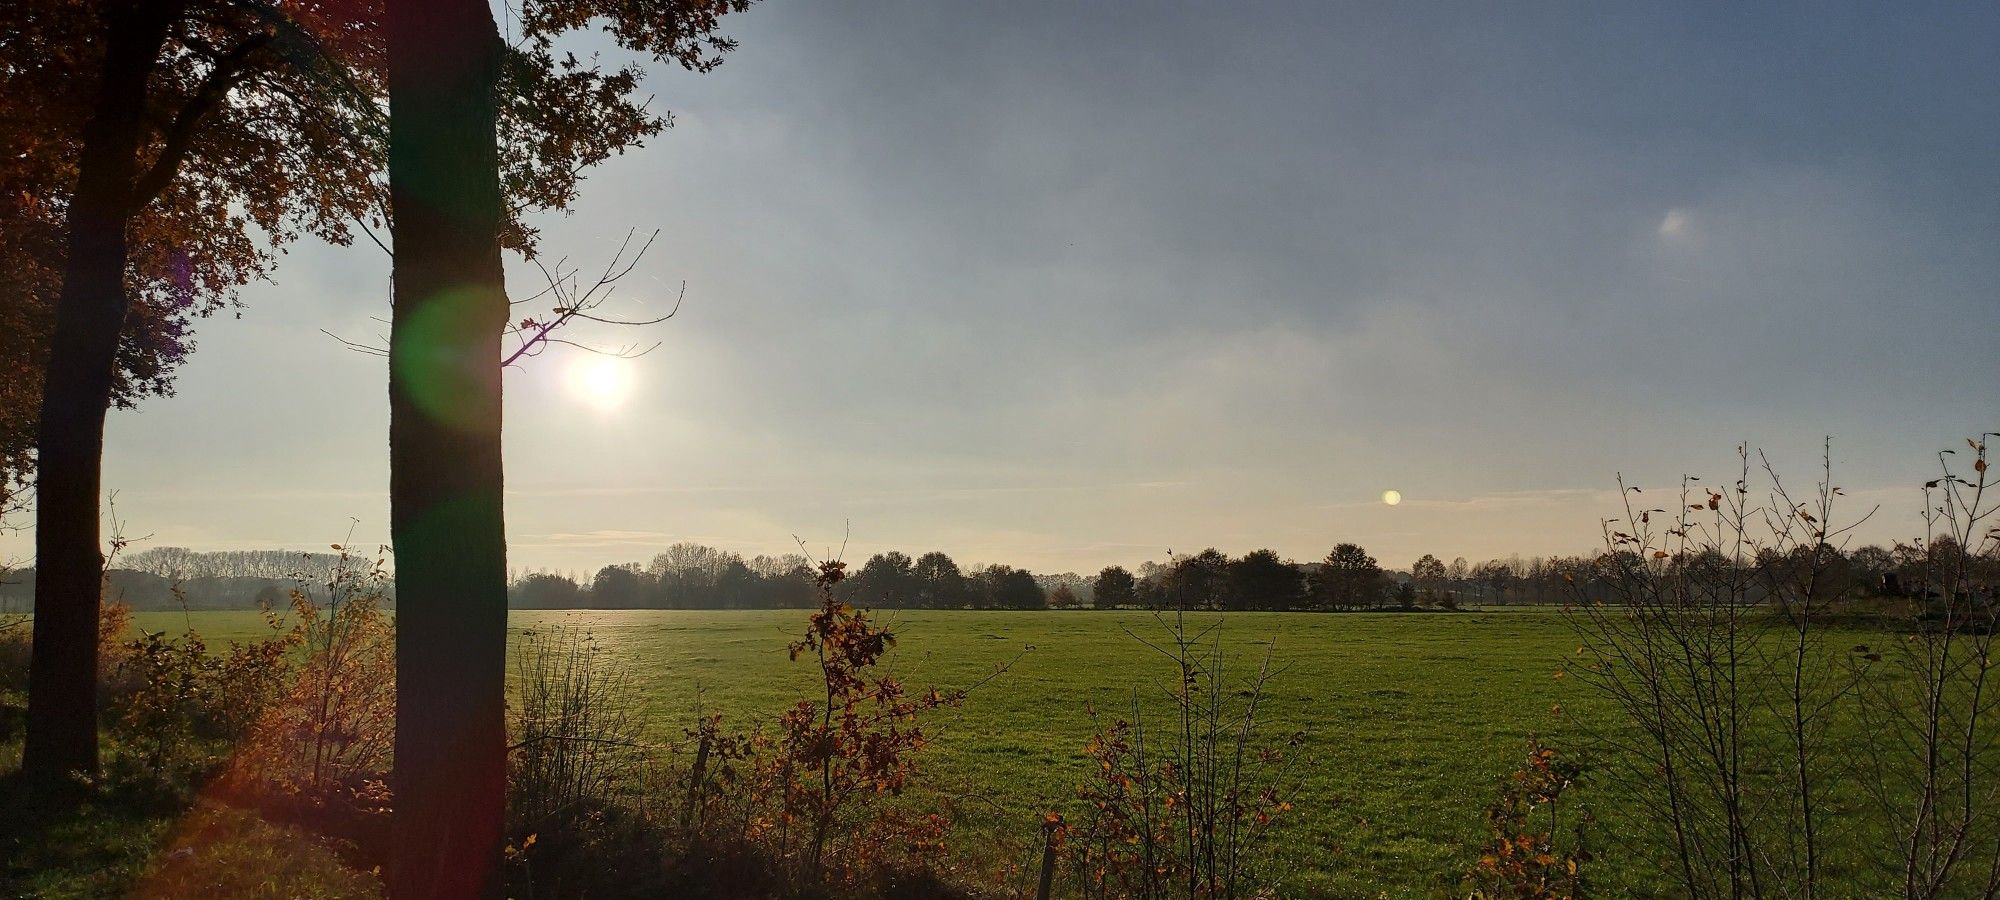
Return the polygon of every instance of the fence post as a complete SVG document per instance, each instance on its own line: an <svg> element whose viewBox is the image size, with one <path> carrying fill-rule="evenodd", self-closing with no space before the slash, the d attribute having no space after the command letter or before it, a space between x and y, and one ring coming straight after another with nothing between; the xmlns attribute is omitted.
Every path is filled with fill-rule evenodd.
<svg viewBox="0 0 2000 900"><path fill-rule="evenodd" d="M1059 814L1050 813L1045 816L1043 824L1044 840L1044 849L1036 898L1040 900L1050 900L1053 883L1058 846L1063 828L1063 819Z"/></svg>

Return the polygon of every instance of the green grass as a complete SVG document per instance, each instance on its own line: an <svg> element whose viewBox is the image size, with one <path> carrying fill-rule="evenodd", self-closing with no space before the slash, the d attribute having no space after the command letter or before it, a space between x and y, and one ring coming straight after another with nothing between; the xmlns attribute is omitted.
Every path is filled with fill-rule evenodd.
<svg viewBox="0 0 2000 900"><path fill-rule="evenodd" d="M351 869L323 839L296 828L273 824L250 812L199 799L191 803L169 796L106 785L87 791L75 802L38 802L28 797L18 782L0 783L0 896L74 900L121 896L199 900L234 898L357 900L381 896L376 876ZM0 772L11 772L18 764L18 743L0 750Z"/></svg>
<svg viewBox="0 0 2000 900"><path fill-rule="evenodd" d="M1306 732L1298 805L1274 832L1259 867L1290 896L1431 896L1451 892L1485 836L1482 814L1501 778L1518 766L1527 733L1538 732L1560 748L1582 744L1585 730L1611 725L1609 711L1575 683L1554 676L1577 644L1560 615L1511 610L1443 615L1237 613L1224 617L1223 634L1237 671L1250 675L1271 641L1273 663L1284 670L1271 684L1261 727L1275 744L1297 729ZM1012 668L974 693L963 708L936 714L914 803L961 797L960 845L1027 855L1044 811L1071 811L1091 727L1085 704L1122 717L1135 694L1158 699L1166 661L1126 633L1156 637L1159 627L1146 612L885 612L901 640L889 663L911 686L970 684L1011 660ZM613 657L629 665L650 706L661 739L677 739L701 706L746 729L812 693L815 675L808 663L788 661L785 646L804 625L804 611L522 611L513 615L516 630L568 622L591 630ZM254 613L140 614L139 628L179 630L191 624L212 641L257 635L263 627ZM1649 864L1613 856L1602 880L1630 891L1651 892ZM1618 805L1600 792L1592 805Z"/></svg>

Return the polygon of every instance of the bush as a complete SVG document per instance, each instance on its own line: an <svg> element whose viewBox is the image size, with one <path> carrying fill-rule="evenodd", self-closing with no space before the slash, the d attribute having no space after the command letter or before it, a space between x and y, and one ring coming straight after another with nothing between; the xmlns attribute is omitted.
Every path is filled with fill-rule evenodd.
<svg viewBox="0 0 2000 900"><path fill-rule="evenodd" d="M389 807L387 779L394 739L395 683L393 623L382 608L390 581L382 560L359 562L343 548L336 564L318 585L301 580L290 593L290 628L261 646L267 653L273 646L298 649L241 745L225 780L225 788L284 818L297 818L337 832L372 828ZM274 630L283 627L283 620L267 607L266 616Z"/></svg>
<svg viewBox="0 0 2000 900"><path fill-rule="evenodd" d="M199 634L191 632L173 640L160 633L150 633L122 645L113 678L107 680L109 729L121 751L113 760L133 763L157 785L199 785L233 745L243 738L271 703L284 672L290 640L278 639L232 645L225 654L213 654Z"/></svg>
<svg viewBox="0 0 2000 900"><path fill-rule="evenodd" d="M1174 678L1166 687L1174 708L1166 730L1148 728L1138 694L1134 693L1129 717L1104 724L1094 708L1087 710L1099 727L1085 750L1094 765L1091 777L1078 790L1085 812L1072 823L1052 816L1050 840L1067 852L1069 868L1080 897L1231 898L1257 894L1257 876L1248 869L1247 856L1280 815L1292 809L1297 786L1288 779L1294 751L1304 742L1304 733L1294 733L1280 746L1261 745L1257 727L1260 704L1273 674L1269 651L1253 677L1238 685L1224 679L1227 656L1220 640L1220 622L1194 633L1178 614L1170 623L1162 619L1168 639L1154 646L1170 662Z"/></svg>
<svg viewBox="0 0 2000 900"><path fill-rule="evenodd" d="M902 793L915 771L913 758L928 741L919 720L924 712L963 701L967 690L913 692L876 669L896 638L834 595L845 566L834 562L821 565L815 580L821 602L790 654L819 664L821 694L784 711L772 730L727 731L720 716L701 717L676 755L648 746L627 673L606 660L588 634L562 627L528 634L518 650L519 693L512 720L509 880L530 896L877 897L949 897L956 892L942 867L949 821L942 813L906 811L887 801Z"/></svg>
<svg viewBox="0 0 2000 900"><path fill-rule="evenodd" d="M1474 897L1483 900L1580 900L1588 894L1583 866L1593 858L1586 846L1586 827L1593 821L1585 808L1566 824L1563 818L1562 797L1572 789L1583 770L1531 735L1524 764L1503 783L1486 816L1490 837L1469 875Z"/></svg>

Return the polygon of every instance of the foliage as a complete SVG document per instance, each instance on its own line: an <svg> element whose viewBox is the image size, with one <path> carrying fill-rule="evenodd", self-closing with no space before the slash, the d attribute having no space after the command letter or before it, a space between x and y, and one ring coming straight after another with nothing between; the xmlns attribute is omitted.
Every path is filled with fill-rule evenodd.
<svg viewBox="0 0 2000 900"><path fill-rule="evenodd" d="M1304 595L1304 580L1298 568L1270 549L1260 549L1246 554L1228 564L1229 589L1227 602L1230 609L1288 609L1296 607Z"/></svg>
<svg viewBox="0 0 2000 900"><path fill-rule="evenodd" d="M1411 578L1424 599L1442 605L1449 595L1446 591L1447 573L1445 565L1435 555L1425 554L1412 565Z"/></svg>
<svg viewBox="0 0 2000 900"><path fill-rule="evenodd" d="M570 626L560 626L523 633L515 657L518 689L513 707L509 775L512 830L521 836L559 829L562 818L587 814L610 803L639 758L640 726L628 674L623 667L605 659L594 637Z"/></svg>
<svg viewBox="0 0 2000 900"><path fill-rule="evenodd" d="M1315 601L1324 607L1340 609L1373 608L1381 602L1386 586L1386 578L1377 561L1358 545L1343 542L1332 549L1313 576L1312 589Z"/></svg>
<svg viewBox="0 0 2000 900"><path fill-rule="evenodd" d="M1593 859L1586 845L1586 828L1592 821L1588 808L1581 810L1567 825L1562 818L1562 797L1574 787L1583 770L1531 735L1524 764L1507 778L1486 815L1490 838L1468 876L1474 885L1474 896L1483 900L1579 900L1589 894L1583 867Z"/></svg>
<svg viewBox="0 0 2000 900"><path fill-rule="evenodd" d="M24 615L0 617L0 746L18 738L20 710L11 702L17 695L25 695L29 680L32 618ZM111 697L131 689L130 681L121 684L117 676L129 650L128 632L132 619L132 609L120 603L104 603L99 606L98 634L100 675L99 692Z"/></svg>
<svg viewBox="0 0 2000 900"><path fill-rule="evenodd" d="M1119 566L1109 566L1100 571L1094 584L1093 598L1095 606L1102 609L1109 609L1129 605L1136 600L1135 591L1136 581L1129 571Z"/></svg>
<svg viewBox="0 0 2000 900"><path fill-rule="evenodd" d="M1865 665L1872 661L1881 671L1863 682L1861 717L1872 737L1865 780L1874 790L1875 809L1885 819L1895 852L1887 860L1905 897L1922 898L2000 894L2000 757L2000 695L1993 671L2000 662L2000 532L2000 483L1990 471L1988 441L2000 434L1988 433L1967 441L1972 458L1970 466L1953 466L1956 449L1939 452L1940 476L1924 484L1926 535L1905 554L1902 569L1915 598L1903 625L1904 640L1853 648Z"/></svg>
<svg viewBox="0 0 2000 900"><path fill-rule="evenodd" d="M1634 736L1609 740L1611 772L1646 800L1638 809L1669 836L1644 847L1680 878L1679 891L1693 897L1872 895L1894 892L1907 897L1984 896L2000 884L1999 762L1989 750L2000 738L2000 710L1989 682L1996 623L1993 513L1983 440L1972 440L1974 479L1955 475L1945 453L1942 477L1926 485L1932 534L1918 544L1935 552L1906 555L1896 564L1916 577L1914 597L1889 603L1874 600L1837 547L1857 523L1832 478L1830 445L1816 487L1797 497L1763 456L1739 447L1739 475L1730 486L1711 487L1687 476L1673 509L1641 507L1638 487L1625 487L1626 515L1609 523L1593 581L1608 587L1608 597L1581 596L1571 615L1581 639L1581 679L1617 705ZM1860 799L1871 798L1873 815L1853 814Z"/></svg>
<svg viewBox="0 0 2000 900"><path fill-rule="evenodd" d="M161 784L203 780L219 755L245 736L274 699L286 668L285 656L293 642L276 639L231 644L224 653L214 653L198 633L192 631L173 639L162 632L151 632L125 645L111 677L105 681L112 699L106 711L111 721L110 729L150 778Z"/></svg>
<svg viewBox="0 0 2000 900"><path fill-rule="evenodd" d="M395 696L394 626L383 607L389 577L382 559L364 560L337 544L340 562L322 583L299 582L290 595L290 627L278 640L302 654L286 673L275 701L266 705L237 754L225 781L230 788L284 808L287 814L348 820L387 812L390 803L386 783L394 732ZM275 631L283 621L268 609L265 616Z"/></svg>
<svg viewBox="0 0 2000 900"><path fill-rule="evenodd" d="M821 564L814 582L821 592L821 607L811 615L806 633L788 647L792 660L804 656L817 662L824 692L821 702L802 701L780 717L776 734L760 747L755 759L759 795L772 798L772 807L760 813L751 831L774 841L779 858L791 862L807 882L854 880L882 861L882 854L932 845L942 822L928 819L913 822L886 813L876 805L879 798L901 794L914 770L913 756L928 742L918 718L925 712L962 703L966 689L947 692L934 688L911 695L895 677L873 670L895 644L895 635L873 624L866 613L836 599L835 588L845 578L844 563L831 561Z"/></svg>
<svg viewBox="0 0 2000 900"><path fill-rule="evenodd" d="M1709 897L1780 892L1812 895L1824 874L1828 792L1841 773L1823 740L1834 712L1851 695L1854 678L1819 647L1825 631L1810 626L1836 599L1830 580L1776 578L1758 563L1760 548L1826 542L1840 491L1823 479L1814 509L1791 502L1775 472L1770 472L1768 503L1753 494L1750 450L1739 447L1739 471L1728 489L1707 488L1693 475L1684 480L1674 509L1643 508L1640 488L1624 486L1625 517L1605 524L1606 546L1597 566L1614 600L1575 607L1584 682L1614 699L1644 738L1623 744L1611 772L1652 797L1650 814L1661 817L1672 840L1657 848L1691 897ZM1767 588L1788 594L1779 604L1796 611L1788 620L1758 609Z"/></svg>
<svg viewBox="0 0 2000 900"><path fill-rule="evenodd" d="M1294 733L1282 747L1259 745L1258 711L1273 673L1269 652L1255 673L1240 683L1228 677L1219 621L1193 633L1179 614L1170 623L1161 619L1167 638L1159 644L1135 637L1168 659L1175 672L1165 691L1174 711L1167 728L1148 731L1140 697L1135 691L1128 718L1105 723L1093 706L1087 710L1097 730L1085 749L1093 770L1078 792L1085 812L1069 823L1055 818L1056 840L1067 849L1073 878L1081 897L1228 898L1253 895L1261 887L1249 867L1249 854L1280 814L1292 810L1296 786L1286 780L1296 749L1304 743L1304 732Z"/></svg>
<svg viewBox="0 0 2000 900"><path fill-rule="evenodd" d="M621 855L662 837L648 831L644 817L620 806L634 792L646 803L645 793L659 786L642 783L649 761L641 737L641 719L627 668L609 658L592 635L570 626L560 625L522 633L514 658L517 692L510 719L508 837L514 878L532 896L577 894L603 878L601 870L613 865L628 878L637 878L641 866L622 864Z"/></svg>

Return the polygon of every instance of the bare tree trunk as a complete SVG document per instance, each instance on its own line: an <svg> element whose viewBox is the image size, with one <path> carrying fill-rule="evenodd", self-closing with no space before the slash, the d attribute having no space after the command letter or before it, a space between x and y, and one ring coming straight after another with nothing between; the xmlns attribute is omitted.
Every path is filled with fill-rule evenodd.
<svg viewBox="0 0 2000 900"><path fill-rule="evenodd" d="M391 497L397 592L397 725L394 781L396 850L390 881L391 895L403 898L489 897L498 894L505 790L504 661L506 627L505 546L502 495L500 340L507 313L499 238L502 210L497 158L496 92L503 47L486 0L390 0L388 11L391 188L395 261L390 384Z"/></svg>
<svg viewBox="0 0 2000 900"><path fill-rule="evenodd" d="M64 274L44 386L37 447L38 458L35 603L27 735L22 768L29 781L51 783L74 773L95 773L98 757L96 691L98 656L97 635L103 561L99 541L99 506L104 425L111 395L118 342L128 308L126 224L131 214L149 79L179 5L162 1L109 12L101 81L95 109L85 131L76 187L66 216L67 242Z"/></svg>

